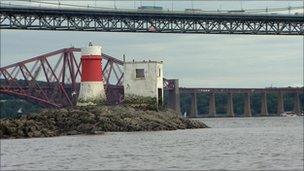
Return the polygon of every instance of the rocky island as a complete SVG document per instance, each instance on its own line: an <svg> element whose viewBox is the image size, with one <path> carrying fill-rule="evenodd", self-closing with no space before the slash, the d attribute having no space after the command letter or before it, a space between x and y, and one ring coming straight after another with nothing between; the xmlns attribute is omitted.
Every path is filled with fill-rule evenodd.
<svg viewBox="0 0 304 171"><path fill-rule="evenodd" d="M43 137L49 137L65 135L94 134L101 134L105 132L120 132L143 131L177 130L178 129L208 128L205 124L199 121L180 117L179 115L172 110L168 109L159 111L151 110L140 110L124 106L83 106L81 107L74 107L62 109L44 109L36 113L22 116L18 118L6 119L1 119L0 130L0 135L1 139L6 138L20 138Z"/></svg>

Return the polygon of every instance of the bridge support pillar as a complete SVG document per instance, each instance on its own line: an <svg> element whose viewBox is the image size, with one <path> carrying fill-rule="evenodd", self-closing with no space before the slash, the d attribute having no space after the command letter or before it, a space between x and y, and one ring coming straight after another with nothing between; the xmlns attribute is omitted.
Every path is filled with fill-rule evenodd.
<svg viewBox="0 0 304 171"><path fill-rule="evenodd" d="M279 115L283 113L284 113L285 109L284 111L284 96L282 91L281 90L278 94L278 99L277 106L278 104L277 109L277 114Z"/></svg>
<svg viewBox="0 0 304 171"><path fill-rule="evenodd" d="M215 117L216 116L216 112L215 97L215 93L210 93L209 96L210 96L209 99L209 117Z"/></svg>
<svg viewBox="0 0 304 171"><path fill-rule="evenodd" d="M196 95L197 95L195 92L191 94L191 111L189 116L190 118L194 118L197 117L198 112L197 109L197 99Z"/></svg>
<svg viewBox="0 0 304 171"><path fill-rule="evenodd" d="M168 108L172 109L178 113L179 114L181 114L180 103L180 98L179 83L178 79L173 79L175 80L170 80L172 81L174 85L174 89L170 90L168 90Z"/></svg>
<svg viewBox="0 0 304 171"><path fill-rule="evenodd" d="M251 110L251 106L250 93L246 93L245 95L244 108L244 116L247 117L251 117L252 115Z"/></svg>
<svg viewBox="0 0 304 171"><path fill-rule="evenodd" d="M294 103L293 112L297 114L299 114L301 112L300 109L300 103L299 94L297 91L294 96Z"/></svg>
<svg viewBox="0 0 304 171"><path fill-rule="evenodd" d="M233 93L229 93L228 95L227 110L227 116L230 117L234 117L234 113L233 100Z"/></svg>
<svg viewBox="0 0 304 171"><path fill-rule="evenodd" d="M261 104L261 111L260 116L268 116L268 112L267 101L267 93L265 92L262 93Z"/></svg>

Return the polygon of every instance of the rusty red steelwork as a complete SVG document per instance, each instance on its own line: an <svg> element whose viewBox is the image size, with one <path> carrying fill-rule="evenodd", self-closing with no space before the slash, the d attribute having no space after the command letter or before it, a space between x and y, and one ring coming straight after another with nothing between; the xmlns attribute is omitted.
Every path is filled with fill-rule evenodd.
<svg viewBox="0 0 304 171"><path fill-rule="evenodd" d="M81 74L81 61L77 62L77 59L74 54L80 52L81 48L66 48L45 54L32 58L13 64L0 68L0 93L11 95L36 103L42 106L59 108L61 107L72 106L76 104L77 96ZM119 93L117 96L111 96L107 93L110 102L117 103L117 99L110 99L113 97L121 97L123 89L122 87L123 77L123 73L120 67L123 65L123 61L120 60L105 54L102 54L105 64L103 70L105 71L103 76L106 80L105 85L107 91ZM59 56L55 64L56 65L51 65L51 61L54 61Z"/></svg>

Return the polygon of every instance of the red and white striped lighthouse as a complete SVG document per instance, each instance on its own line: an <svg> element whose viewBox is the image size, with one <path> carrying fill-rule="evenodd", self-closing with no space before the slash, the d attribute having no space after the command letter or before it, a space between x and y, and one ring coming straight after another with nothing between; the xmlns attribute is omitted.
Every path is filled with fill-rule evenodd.
<svg viewBox="0 0 304 171"><path fill-rule="evenodd" d="M89 46L81 49L82 74L81 78L81 82L77 105L90 105L95 104L99 102L105 101L106 98L105 93L103 82L102 63L101 50L101 46L92 45L92 43L89 43Z"/></svg>

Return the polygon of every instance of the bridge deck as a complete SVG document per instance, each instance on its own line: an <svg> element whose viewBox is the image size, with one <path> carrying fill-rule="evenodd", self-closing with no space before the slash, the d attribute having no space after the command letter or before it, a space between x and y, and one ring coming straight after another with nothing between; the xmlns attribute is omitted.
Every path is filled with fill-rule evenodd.
<svg viewBox="0 0 304 171"><path fill-rule="evenodd" d="M121 32L146 32L169 33L190 33L213 34L237 34L292 35L304 35L304 19L302 15L256 14L240 13L192 13L180 12L158 11L108 10L69 9L22 7L18 8L14 7L1 7L0 14L0 29L20 29L43 30L59 30L82 31L98 31Z"/></svg>
<svg viewBox="0 0 304 171"><path fill-rule="evenodd" d="M113 9L99 9L101 10L93 9L84 9L78 8L80 9L66 8L49 8L27 7L1 7L1 12L20 13L31 14L35 14L42 13L40 14L59 15L63 14L68 15L79 15L110 16L121 16L144 17L157 17L166 18L170 17L177 18L181 18L204 19L229 19L252 20L273 20L296 21L303 22L303 16L299 15L281 14L275 14L271 13L267 14L240 13L236 13L210 12L195 12L171 11L157 11L133 10L121 9L117 10Z"/></svg>
<svg viewBox="0 0 304 171"><path fill-rule="evenodd" d="M304 88L302 87L280 87L274 88L276 87L264 88L187 88L184 87L180 88L180 91L186 93L265 93L263 92L272 93L280 92L289 93L302 93L304 92Z"/></svg>

